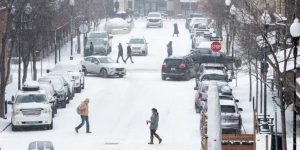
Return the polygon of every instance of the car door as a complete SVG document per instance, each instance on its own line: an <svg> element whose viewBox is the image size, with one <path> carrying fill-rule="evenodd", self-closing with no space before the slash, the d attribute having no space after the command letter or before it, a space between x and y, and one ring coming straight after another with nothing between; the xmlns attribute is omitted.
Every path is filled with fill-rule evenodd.
<svg viewBox="0 0 300 150"><path fill-rule="evenodd" d="M91 58L90 57L86 57L85 59L84 57L83 66L85 66L85 67L87 71L88 72L92 72L91 69Z"/></svg>
<svg viewBox="0 0 300 150"><path fill-rule="evenodd" d="M94 72L92 73L99 73L100 71L100 66L99 68L100 63L98 59L93 57L92 56L91 64L91 68L93 69L90 69Z"/></svg>
<svg viewBox="0 0 300 150"><path fill-rule="evenodd" d="M188 65L188 67L191 73L191 76L194 77L195 75L195 70L193 62L191 58L189 58L187 59Z"/></svg>

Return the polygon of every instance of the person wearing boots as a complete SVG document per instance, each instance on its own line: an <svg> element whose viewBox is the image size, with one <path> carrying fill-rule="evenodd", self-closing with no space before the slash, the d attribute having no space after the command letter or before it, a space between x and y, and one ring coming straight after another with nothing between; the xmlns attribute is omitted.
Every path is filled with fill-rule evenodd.
<svg viewBox="0 0 300 150"><path fill-rule="evenodd" d="M126 63L123 57L123 48L121 43L119 43L118 47L118 51L117 64L120 57L121 57L124 63Z"/></svg>
<svg viewBox="0 0 300 150"><path fill-rule="evenodd" d="M154 136L159 140L159 145L162 141L162 140L158 134L157 135L156 131L158 127L159 116L158 112L156 108L152 108L152 115L149 121L148 119L146 122L147 124L150 123L150 142L147 144L153 144Z"/></svg>
<svg viewBox="0 0 300 150"><path fill-rule="evenodd" d="M179 32L177 23L174 24L174 29L173 36L174 38L174 35L178 35L176 36L178 37Z"/></svg>
<svg viewBox="0 0 300 150"><path fill-rule="evenodd" d="M128 59L129 57L131 61L131 63L135 63L132 61L132 51L130 45L128 45L127 48L127 58L125 60L125 64Z"/></svg>
<svg viewBox="0 0 300 150"><path fill-rule="evenodd" d="M169 41L168 45L167 43L167 49L168 57L172 56L173 51L172 46L172 41Z"/></svg>
<svg viewBox="0 0 300 150"><path fill-rule="evenodd" d="M89 101L89 100L87 97L85 100L81 102L82 103L78 106L77 110L81 117L81 122L75 129L76 133L78 133L78 131L86 122L86 133L92 133L90 132L89 123L89 116L88 118L89 114L88 116L89 110L89 105L88 107Z"/></svg>

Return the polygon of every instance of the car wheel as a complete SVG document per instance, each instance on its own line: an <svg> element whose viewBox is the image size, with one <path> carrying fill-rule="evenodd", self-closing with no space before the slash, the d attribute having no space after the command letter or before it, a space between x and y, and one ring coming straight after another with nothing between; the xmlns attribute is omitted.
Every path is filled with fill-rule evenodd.
<svg viewBox="0 0 300 150"><path fill-rule="evenodd" d="M83 65L82 67L83 69L82 70L84 74L84 76L87 76L87 71L85 67Z"/></svg>
<svg viewBox="0 0 300 150"><path fill-rule="evenodd" d="M51 130L53 129L53 119L50 125L48 125L48 129Z"/></svg>
<svg viewBox="0 0 300 150"><path fill-rule="evenodd" d="M65 99L62 103L62 108L66 108L66 102Z"/></svg>
<svg viewBox="0 0 300 150"><path fill-rule="evenodd" d="M108 75L106 69L101 69L100 72L100 76L104 78L107 78Z"/></svg>
<svg viewBox="0 0 300 150"><path fill-rule="evenodd" d="M12 131L17 131L19 129L14 125L12 123Z"/></svg>
<svg viewBox="0 0 300 150"><path fill-rule="evenodd" d="M161 76L162 80L166 80L166 76L162 74Z"/></svg>
<svg viewBox="0 0 300 150"><path fill-rule="evenodd" d="M81 89L83 89L81 87L77 87L76 90L77 93L81 93Z"/></svg>
<svg viewBox="0 0 300 150"><path fill-rule="evenodd" d="M125 76L123 75L119 75L120 78L123 78Z"/></svg>

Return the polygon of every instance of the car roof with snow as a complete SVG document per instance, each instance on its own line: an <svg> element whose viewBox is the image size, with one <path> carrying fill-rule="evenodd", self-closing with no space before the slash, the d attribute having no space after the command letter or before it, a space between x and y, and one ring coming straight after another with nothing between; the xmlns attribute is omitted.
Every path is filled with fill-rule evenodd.
<svg viewBox="0 0 300 150"><path fill-rule="evenodd" d="M236 106L236 105L235 101L225 100L219 99L220 105L232 106Z"/></svg>
<svg viewBox="0 0 300 150"><path fill-rule="evenodd" d="M109 56L95 55L91 55L93 56L88 56L86 57L91 57L99 59L100 58L111 58Z"/></svg>
<svg viewBox="0 0 300 150"><path fill-rule="evenodd" d="M203 75L206 74L212 74L225 75L223 71L221 70L214 70L210 69L212 70L209 69L208 70L204 70Z"/></svg>
<svg viewBox="0 0 300 150"><path fill-rule="evenodd" d="M216 63L202 63L201 65L205 67L207 66L212 67L225 67L225 65L224 64Z"/></svg>

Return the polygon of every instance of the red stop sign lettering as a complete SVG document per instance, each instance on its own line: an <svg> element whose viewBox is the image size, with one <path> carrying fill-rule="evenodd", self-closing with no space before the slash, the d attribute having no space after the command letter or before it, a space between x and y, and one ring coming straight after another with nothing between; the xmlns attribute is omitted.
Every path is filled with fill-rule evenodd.
<svg viewBox="0 0 300 150"><path fill-rule="evenodd" d="M221 44L218 42L213 42L211 45L211 49L213 52L217 52L221 50Z"/></svg>

